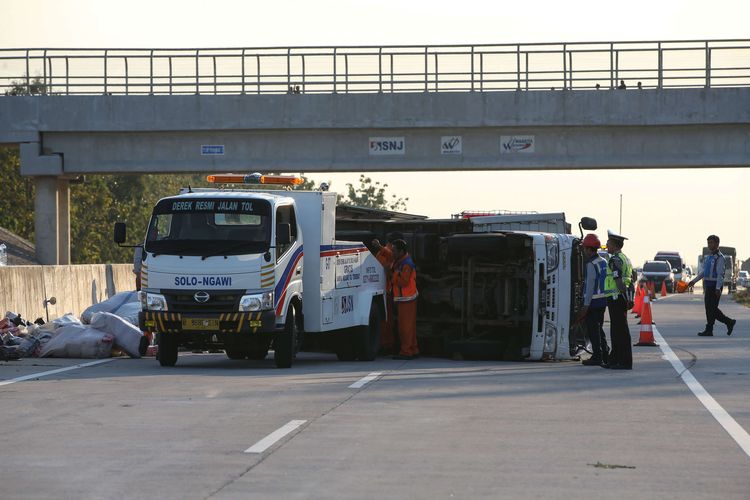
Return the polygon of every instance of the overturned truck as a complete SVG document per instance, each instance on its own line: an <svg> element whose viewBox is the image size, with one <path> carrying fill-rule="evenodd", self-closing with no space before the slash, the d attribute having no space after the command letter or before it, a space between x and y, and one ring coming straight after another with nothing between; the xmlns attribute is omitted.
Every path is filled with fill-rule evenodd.
<svg viewBox="0 0 750 500"><path fill-rule="evenodd" d="M512 360L556 360L572 358L585 342L583 328L573 321L582 305L583 261L579 238L572 235L563 214L541 214L465 216L452 219L434 220L392 213L340 207L337 216L337 237L360 240L369 246L373 238L382 239L395 230L403 234L417 267L418 303L418 338L422 352L435 355ZM596 229L594 219L584 219L581 223L584 229Z"/></svg>

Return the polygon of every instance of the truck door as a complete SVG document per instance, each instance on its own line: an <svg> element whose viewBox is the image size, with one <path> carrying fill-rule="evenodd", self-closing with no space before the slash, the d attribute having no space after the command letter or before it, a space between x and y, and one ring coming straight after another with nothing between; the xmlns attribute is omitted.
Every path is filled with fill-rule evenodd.
<svg viewBox="0 0 750 500"><path fill-rule="evenodd" d="M276 282L274 291L276 307L276 324L278 328L284 325L289 302L295 296L301 296L302 290L303 264L303 249L298 237L298 230L294 206L290 205L277 207L275 223L276 263ZM290 233L290 239L288 243L281 243L280 233L287 231L287 227Z"/></svg>

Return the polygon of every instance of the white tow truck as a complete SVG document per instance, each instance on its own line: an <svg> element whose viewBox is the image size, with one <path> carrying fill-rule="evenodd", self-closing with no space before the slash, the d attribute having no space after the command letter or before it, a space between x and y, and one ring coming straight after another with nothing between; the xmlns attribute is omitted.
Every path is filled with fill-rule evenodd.
<svg viewBox="0 0 750 500"><path fill-rule="evenodd" d="M330 334L334 349L340 360L373 360L377 354L382 321L385 315L385 280L383 268L361 242L336 241L336 193L320 191L225 189L187 189L178 195L160 199L154 208L143 245L140 295L142 306L139 321L141 329L157 333L159 362L163 366L175 366L180 346L192 349L224 349L230 359L263 359L273 347L276 367L290 368L306 334ZM298 177L228 174L208 176L209 183L300 184ZM126 239L125 223L116 223L114 241L121 245Z"/></svg>

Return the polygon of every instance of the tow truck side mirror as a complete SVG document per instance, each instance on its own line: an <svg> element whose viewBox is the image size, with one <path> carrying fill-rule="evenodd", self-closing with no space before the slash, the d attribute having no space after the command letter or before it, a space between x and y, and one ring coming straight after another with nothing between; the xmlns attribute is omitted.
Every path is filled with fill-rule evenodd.
<svg viewBox="0 0 750 500"><path fill-rule="evenodd" d="M118 244L123 244L126 240L126 223L122 222L116 222L114 226L114 242Z"/></svg>
<svg viewBox="0 0 750 500"><path fill-rule="evenodd" d="M287 245L291 243L291 227L289 223L282 223L276 225L276 245Z"/></svg>
<svg viewBox="0 0 750 500"><path fill-rule="evenodd" d="M597 228L597 222L595 219L588 217L582 217L580 223L581 227L585 230L589 231L598 229Z"/></svg>

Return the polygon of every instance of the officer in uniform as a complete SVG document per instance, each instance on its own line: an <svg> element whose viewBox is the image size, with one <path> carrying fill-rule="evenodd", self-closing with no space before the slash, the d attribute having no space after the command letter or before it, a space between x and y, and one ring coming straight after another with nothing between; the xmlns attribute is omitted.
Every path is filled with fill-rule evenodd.
<svg viewBox="0 0 750 500"><path fill-rule="evenodd" d="M586 320L585 322L592 348L592 355L589 359L582 361L582 365L597 366L608 363L609 355L609 349L603 329L604 315L607 304L607 296L604 291L607 272L607 261L598 254L601 244L596 234L590 233L585 236L581 243L583 249L586 262L584 270L584 303L579 315L578 321Z"/></svg>
<svg viewBox="0 0 750 500"><path fill-rule="evenodd" d="M632 369L632 354L631 339L627 319L627 310L632 307L631 283L632 279L632 266L628 258L622 253L625 237L608 230L607 250L611 255L607 268L607 275L605 279L605 291L610 319L610 336L612 348L609 358L609 363L601 365L606 368L628 370Z"/></svg>
<svg viewBox="0 0 750 500"><path fill-rule="evenodd" d="M716 235L710 235L707 239L707 243L710 253L704 258L703 267L699 274L687 284L691 287L703 278L704 302L707 320L705 329L697 334L700 336L713 336L713 331L714 325L717 320L723 323L727 326L727 335L731 335L737 321L726 316L719 308L719 304L722 293L723 282L725 271L725 259L719 248L720 238Z"/></svg>

